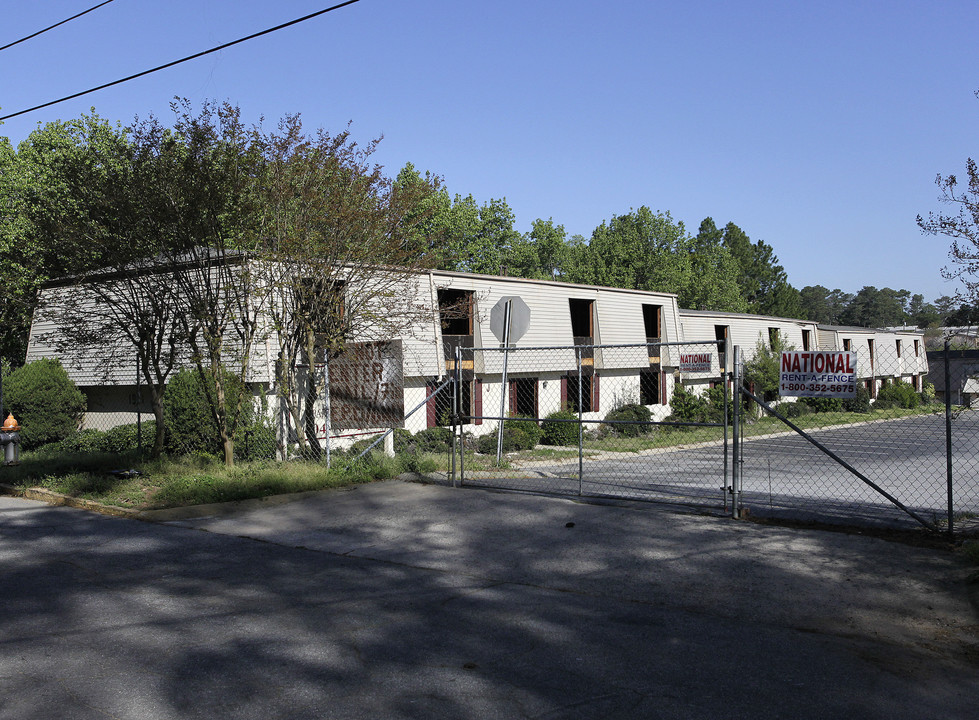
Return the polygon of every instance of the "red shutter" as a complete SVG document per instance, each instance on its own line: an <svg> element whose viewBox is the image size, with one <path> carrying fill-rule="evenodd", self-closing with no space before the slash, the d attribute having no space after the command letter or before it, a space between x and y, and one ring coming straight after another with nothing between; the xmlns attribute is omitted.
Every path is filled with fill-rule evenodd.
<svg viewBox="0 0 979 720"><path fill-rule="evenodd" d="M516 394L517 390L515 381L512 380L508 381L509 398L508 402L510 415L515 415L516 413L517 401Z"/></svg>
<svg viewBox="0 0 979 720"><path fill-rule="evenodd" d="M568 376L561 376L561 410L565 410L568 409Z"/></svg>
<svg viewBox="0 0 979 720"><path fill-rule="evenodd" d="M659 374L660 393L659 404L665 405L669 403L669 399L667 396L667 384L666 373L661 370L660 369Z"/></svg>
<svg viewBox="0 0 979 720"><path fill-rule="evenodd" d="M592 412L599 412L600 406L599 376L596 374L592 376Z"/></svg>
<svg viewBox="0 0 979 720"><path fill-rule="evenodd" d="M427 428L435 427L437 423L437 417L436 400L435 396L431 395L437 386L438 386L436 381L426 381L426 396L428 397L426 410Z"/></svg>
<svg viewBox="0 0 979 720"><path fill-rule="evenodd" d="M473 416L473 424L477 425L481 425L483 421L482 418L483 413L482 404L482 380L474 378L472 388Z"/></svg>

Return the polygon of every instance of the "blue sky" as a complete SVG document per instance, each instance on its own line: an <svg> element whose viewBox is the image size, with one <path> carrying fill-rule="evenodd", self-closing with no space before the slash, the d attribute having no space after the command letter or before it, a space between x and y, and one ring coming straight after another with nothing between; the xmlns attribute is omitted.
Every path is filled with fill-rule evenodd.
<svg viewBox="0 0 979 720"><path fill-rule="evenodd" d="M442 176L451 193L472 194L479 203L505 196L525 232L536 218L552 218L572 234L588 236L601 221L643 205L670 213L693 233L706 215L722 225L730 221L773 246L795 287L818 284L854 292L866 284L920 292L930 301L957 288L941 278L949 241L920 234L914 216L938 209L936 174L963 174L966 157L975 156L979 110L978 2L970 1L700 2L507 0L473 3L457 0L362 0L355 4L288 29L122 85L6 121L0 132L17 144L40 123L76 117L94 107L101 116L125 124L153 113L168 121L171 98L230 100L253 122L299 112L309 129L341 130L351 120L353 136L363 142L384 134L376 159L393 175L407 162ZM327 7L330 0L116 0L82 18L0 53L0 116L20 110L165 63ZM32 3L4 1L0 46L94 5L98 0L48 0Z"/></svg>

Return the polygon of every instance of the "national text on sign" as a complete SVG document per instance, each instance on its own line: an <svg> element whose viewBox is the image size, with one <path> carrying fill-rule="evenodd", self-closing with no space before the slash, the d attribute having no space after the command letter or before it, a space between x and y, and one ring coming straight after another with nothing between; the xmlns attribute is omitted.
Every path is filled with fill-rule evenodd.
<svg viewBox="0 0 979 720"><path fill-rule="evenodd" d="M856 390L856 354L849 351L788 351L781 354L779 390L782 397L854 397Z"/></svg>

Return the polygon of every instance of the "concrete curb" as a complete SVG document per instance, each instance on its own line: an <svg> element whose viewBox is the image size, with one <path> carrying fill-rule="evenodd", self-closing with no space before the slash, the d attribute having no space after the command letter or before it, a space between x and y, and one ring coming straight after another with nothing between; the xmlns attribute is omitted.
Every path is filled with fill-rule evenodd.
<svg viewBox="0 0 979 720"><path fill-rule="evenodd" d="M229 515L248 510L285 504L302 500L309 497L334 492L348 492L359 486L358 484L343 487L273 495L234 501L149 510L133 510L66 495L40 488L22 488L0 483L0 495L6 495L44 502L50 505L72 507L110 516L121 517L148 522L167 522L177 520ZM428 477L412 474L405 474L389 480L380 480L375 483L416 482L432 482Z"/></svg>
<svg viewBox="0 0 979 720"><path fill-rule="evenodd" d="M0 483L0 494L8 495L47 503L52 505L72 507L91 511L106 515L134 519L140 519L141 511L137 511L70 496L39 488L22 488Z"/></svg>

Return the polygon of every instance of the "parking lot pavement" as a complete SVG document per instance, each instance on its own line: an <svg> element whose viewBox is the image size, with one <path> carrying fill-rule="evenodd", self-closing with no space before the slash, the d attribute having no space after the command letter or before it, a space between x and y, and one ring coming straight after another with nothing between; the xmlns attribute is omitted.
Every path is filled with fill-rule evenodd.
<svg viewBox="0 0 979 720"><path fill-rule="evenodd" d="M904 546L864 536L766 527L638 505L596 505L551 498L385 481L293 500L215 508L213 514L153 524L0 497L0 718L365 718L632 718L637 717L972 718L978 690L979 622L967 598L964 567L947 551Z"/></svg>

